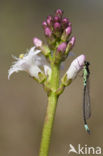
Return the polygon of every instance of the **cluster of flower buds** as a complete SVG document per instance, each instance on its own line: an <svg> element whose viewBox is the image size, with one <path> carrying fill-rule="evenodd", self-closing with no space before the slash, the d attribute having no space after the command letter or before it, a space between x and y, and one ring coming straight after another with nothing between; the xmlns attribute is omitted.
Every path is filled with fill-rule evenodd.
<svg viewBox="0 0 103 156"><path fill-rule="evenodd" d="M61 9L57 9L59 10L56 10L55 16L48 16L46 20L47 21L44 21L42 25L43 25L45 35L47 38L48 44L44 44L40 39L36 37L33 39L34 47L33 47L25 54L21 54L18 59L15 57L16 60L9 70L8 78L15 72L22 71L26 71L32 77L36 79L39 83L43 83L47 80L48 82L51 78L51 76L52 70L50 66L52 64L50 63L60 65L60 63L66 59L71 49L74 45L75 41L75 37L72 37L69 39L72 29L72 27L70 22L67 17L63 17L63 12ZM62 79L62 83L65 87L66 86L75 78L78 73L82 68L84 64L85 60L85 56L84 55L80 55L82 56L77 57L72 63L70 67Z"/></svg>
<svg viewBox="0 0 103 156"><path fill-rule="evenodd" d="M52 39L53 36L56 40L56 38L60 38L63 32L65 33L65 37L63 37L64 35L62 37L63 40L65 40L67 35L67 37L70 35L71 31L71 24L68 19L69 18L63 18L63 11L61 9L57 9L59 10L56 10L55 16L48 16L46 20L46 21L43 22L42 25L44 29L45 36Z"/></svg>
<svg viewBox="0 0 103 156"><path fill-rule="evenodd" d="M55 55L56 53L56 57L55 61L58 62L62 61L63 60L67 57L69 52L72 48L74 45L75 41L75 37L71 37L71 39L69 39L70 36L72 31L72 27L71 23L68 18L64 17L63 16L63 11L61 9L57 9L55 15L53 16L48 16L46 20L45 21L44 20L42 24L44 31L44 33L46 37L50 48L54 51L55 47L56 48Z"/></svg>

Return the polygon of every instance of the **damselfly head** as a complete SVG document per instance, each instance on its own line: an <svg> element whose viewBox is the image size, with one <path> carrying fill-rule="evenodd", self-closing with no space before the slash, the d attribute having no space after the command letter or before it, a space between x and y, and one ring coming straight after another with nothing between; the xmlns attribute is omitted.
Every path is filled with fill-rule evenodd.
<svg viewBox="0 0 103 156"><path fill-rule="evenodd" d="M85 65L88 66L90 65L90 62L86 61L85 60Z"/></svg>

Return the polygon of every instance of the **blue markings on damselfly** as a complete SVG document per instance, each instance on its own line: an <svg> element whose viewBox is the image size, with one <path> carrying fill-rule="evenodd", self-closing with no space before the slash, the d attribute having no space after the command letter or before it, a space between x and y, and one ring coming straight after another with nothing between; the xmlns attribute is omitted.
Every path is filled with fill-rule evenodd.
<svg viewBox="0 0 103 156"><path fill-rule="evenodd" d="M83 83L84 87L83 100L83 111L84 125L85 129L88 133L89 134L90 134L90 130L87 123L87 119L89 119L91 115L91 108L90 103L89 88L89 78L90 74L89 67L89 62L85 62L85 64L83 68Z"/></svg>
<svg viewBox="0 0 103 156"><path fill-rule="evenodd" d="M87 124L84 124L84 127L86 131L90 134L90 130Z"/></svg>

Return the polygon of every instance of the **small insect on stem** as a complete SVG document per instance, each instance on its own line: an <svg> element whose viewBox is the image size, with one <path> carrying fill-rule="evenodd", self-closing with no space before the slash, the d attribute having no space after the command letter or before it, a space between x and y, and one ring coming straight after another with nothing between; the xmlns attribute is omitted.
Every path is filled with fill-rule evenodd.
<svg viewBox="0 0 103 156"><path fill-rule="evenodd" d="M89 135L90 133L90 129L89 128L86 120L90 118L91 116L91 108L90 103L89 88L89 78L90 74L89 67L90 63L86 61L85 62L83 69L83 83L84 87L83 100L83 111L84 125L85 129L88 133Z"/></svg>

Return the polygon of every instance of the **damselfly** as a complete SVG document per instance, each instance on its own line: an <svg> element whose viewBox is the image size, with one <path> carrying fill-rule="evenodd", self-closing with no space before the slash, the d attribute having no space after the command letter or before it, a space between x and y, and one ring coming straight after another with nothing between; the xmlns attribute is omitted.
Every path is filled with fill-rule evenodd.
<svg viewBox="0 0 103 156"><path fill-rule="evenodd" d="M90 98L89 93L89 78L90 74L89 67L90 63L86 61L85 62L83 69L83 83L84 87L83 102L83 111L84 125L86 131L90 134L90 129L89 128L86 120L90 118L91 114Z"/></svg>

